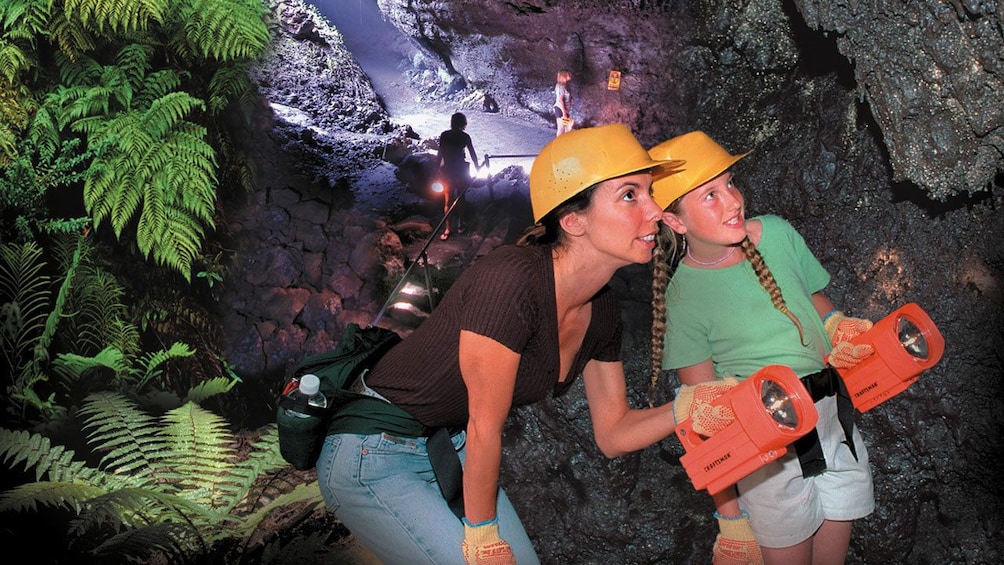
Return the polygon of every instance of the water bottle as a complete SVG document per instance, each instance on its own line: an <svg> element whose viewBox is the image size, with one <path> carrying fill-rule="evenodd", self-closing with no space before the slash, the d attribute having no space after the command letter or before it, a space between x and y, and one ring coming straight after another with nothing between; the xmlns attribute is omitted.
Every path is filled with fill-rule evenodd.
<svg viewBox="0 0 1004 565"><path fill-rule="evenodd" d="M318 414L307 413L308 405L322 409L327 406L327 399L320 391L320 380L316 375L306 374L299 378L298 386L281 399L277 417L280 452L284 459L299 470L307 470L313 468L320 453L327 430L329 418L321 409Z"/></svg>
<svg viewBox="0 0 1004 565"><path fill-rule="evenodd" d="M295 402L294 406L302 406L304 404L324 409L327 405L327 399L320 391L320 380L315 374L306 374L300 377L298 388L292 391L288 396ZM286 414L299 418L310 418L316 416L290 408L286 408Z"/></svg>

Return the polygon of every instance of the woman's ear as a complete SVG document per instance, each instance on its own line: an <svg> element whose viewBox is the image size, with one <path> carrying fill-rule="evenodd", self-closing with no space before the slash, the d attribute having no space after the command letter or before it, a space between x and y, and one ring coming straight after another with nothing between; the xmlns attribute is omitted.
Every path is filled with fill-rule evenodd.
<svg viewBox="0 0 1004 565"><path fill-rule="evenodd" d="M558 222L561 229L571 236L577 236L582 235L585 231L585 224L581 215L576 212L569 212L559 218Z"/></svg>
<svg viewBox="0 0 1004 565"><path fill-rule="evenodd" d="M682 235L686 233L687 229L678 215L672 212L664 211L662 215L662 221L675 232Z"/></svg>

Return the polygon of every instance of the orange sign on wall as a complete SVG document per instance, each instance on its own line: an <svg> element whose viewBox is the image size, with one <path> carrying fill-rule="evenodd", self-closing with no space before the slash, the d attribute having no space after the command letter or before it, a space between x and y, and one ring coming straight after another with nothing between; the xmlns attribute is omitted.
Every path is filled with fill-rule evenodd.
<svg viewBox="0 0 1004 565"><path fill-rule="evenodd" d="M621 75L620 71L614 70L610 70L608 78L608 84L607 89L614 91L619 90L620 86L621 79Z"/></svg>

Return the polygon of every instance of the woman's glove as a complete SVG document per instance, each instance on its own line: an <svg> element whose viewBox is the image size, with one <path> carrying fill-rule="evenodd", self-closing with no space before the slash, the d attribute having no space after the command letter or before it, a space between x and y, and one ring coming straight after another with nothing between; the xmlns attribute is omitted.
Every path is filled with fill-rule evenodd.
<svg viewBox="0 0 1004 565"><path fill-rule="evenodd" d="M874 353L874 347L869 344L851 344L850 340L871 329L874 324L869 320L849 317L840 311L834 311L827 315L824 321L824 328L833 348L829 356L828 361L831 366L838 369L850 369Z"/></svg>
<svg viewBox="0 0 1004 565"><path fill-rule="evenodd" d="M720 532L717 537L713 549L713 565L763 565L763 560L760 549L752 530L749 515L746 511L742 511L740 517L725 517L715 512L714 516L718 519Z"/></svg>
<svg viewBox="0 0 1004 565"><path fill-rule="evenodd" d="M509 544L500 538L497 517L492 520L473 525L463 518L465 533L462 549L467 565L515 565L516 561Z"/></svg>
<svg viewBox="0 0 1004 565"><path fill-rule="evenodd" d="M693 419L692 430L705 437L709 437L729 426L735 419L735 414L729 406L719 406L710 404L738 384L738 380L731 377L725 379L699 383L695 385L683 385L680 389L674 402L674 417L677 424L688 419Z"/></svg>

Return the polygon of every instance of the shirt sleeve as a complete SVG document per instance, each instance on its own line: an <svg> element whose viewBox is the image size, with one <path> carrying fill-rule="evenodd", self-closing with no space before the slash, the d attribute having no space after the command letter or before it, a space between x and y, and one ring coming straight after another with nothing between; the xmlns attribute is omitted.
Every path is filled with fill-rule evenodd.
<svg viewBox="0 0 1004 565"><path fill-rule="evenodd" d="M463 310L461 314L460 328L493 339L513 351L520 353L533 336L540 313L539 292L535 291L533 281L537 280L532 262L516 253L504 251L487 255L470 267L464 278L463 299Z"/></svg>

